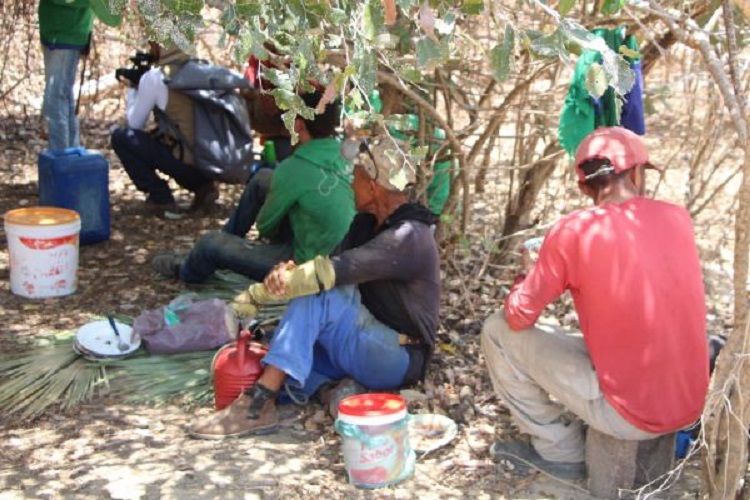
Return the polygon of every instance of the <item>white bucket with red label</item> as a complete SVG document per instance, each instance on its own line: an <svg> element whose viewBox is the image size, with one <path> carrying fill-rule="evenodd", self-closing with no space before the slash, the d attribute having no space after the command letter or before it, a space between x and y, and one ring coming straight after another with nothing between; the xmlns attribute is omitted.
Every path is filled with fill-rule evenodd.
<svg viewBox="0 0 750 500"><path fill-rule="evenodd" d="M410 446L407 421L408 417L405 400L401 396L381 393L370 393L348 397L340 402L336 429L342 438L342 448L344 461L350 483L359 488L379 488L397 483L411 476L414 470L415 454Z"/></svg>
<svg viewBox="0 0 750 500"><path fill-rule="evenodd" d="M9 211L4 216L4 225L7 236L10 265L10 288L12 293L29 298L44 298L68 295L76 291L79 250L79 235L81 223L78 213L72 210L53 207L28 207Z"/></svg>

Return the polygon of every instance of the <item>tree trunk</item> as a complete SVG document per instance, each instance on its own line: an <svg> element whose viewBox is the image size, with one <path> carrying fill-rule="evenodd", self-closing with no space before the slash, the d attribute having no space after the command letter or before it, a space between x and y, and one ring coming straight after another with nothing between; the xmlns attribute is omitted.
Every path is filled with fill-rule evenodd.
<svg viewBox="0 0 750 500"><path fill-rule="evenodd" d="M750 425L750 404L746 401L744 388L750 387L750 365L745 361L750 348L750 322L747 315L747 300L748 254L750 248L750 143L746 142L744 148L743 178L739 194L739 204L735 226L734 275L734 328L718 360L703 416L706 447L703 454L703 495L713 500L721 500L734 498L747 469L748 451L748 439L747 430Z"/></svg>
<svg viewBox="0 0 750 500"><path fill-rule="evenodd" d="M706 435L706 447L702 456L704 477L702 488L704 495L713 500L732 498L736 496L747 470L748 448L747 428L750 423L750 407L742 390L750 385L750 367L745 360L750 349L750 324L748 316L747 291L748 267L750 244L750 143L747 139L747 131L750 114L746 108L746 101L742 88L743 79L739 74L737 37L731 0L723 0L722 4L727 40L727 55L732 94L736 100L725 99L725 104L733 115L738 136L743 147L742 181L738 195L738 206L735 223L734 270L733 286L734 296L734 325L732 333L718 361L703 416ZM704 45L703 50L707 65L711 54ZM725 82L716 82L724 85L725 95L729 89Z"/></svg>
<svg viewBox="0 0 750 500"><path fill-rule="evenodd" d="M561 149L556 141L547 145L542 156L544 158L519 176L518 194L510 203L506 214L501 235L505 237L513 234L526 225L526 219L533 208L538 195L544 184L554 170L558 160L557 156L548 157ZM502 256L510 247L513 243L512 239L504 239L500 242L498 256Z"/></svg>

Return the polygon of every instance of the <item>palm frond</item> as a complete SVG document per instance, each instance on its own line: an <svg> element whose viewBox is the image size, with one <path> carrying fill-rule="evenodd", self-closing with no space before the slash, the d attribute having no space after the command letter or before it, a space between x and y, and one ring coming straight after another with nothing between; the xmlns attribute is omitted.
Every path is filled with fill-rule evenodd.
<svg viewBox="0 0 750 500"><path fill-rule="evenodd" d="M28 418L36 418L55 405L67 410L103 394L118 396L132 403L162 404L177 401L187 405L203 404L212 398L210 371L214 351L209 351L172 355L152 356L142 351L127 359L88 361L73 351L74 332L66 331L47 337L17 341L17 347L10 352L0 353L0 413ZM214 288L205 288L198 294L204 298L217 297L216 291L226 294L229 299L250 283L248 279L232 273L221 273L213 280L221 286ZM265 325L277 322L287 306L287 302L263 305L256 319ZM117 320L132 324L132 318L121 316Z"/></svg>
<svg viewBox="0 0 750 500"><path fill-rule="evenodd" d="M189 353L164 356L142 356L114 362L110 366L115 370L111 386L111 394L122 396L128 401L143 403L164 403L179 398L192 403L201 403L210 399L212 392L210 381L210 367L215 351L202 351L204 352Z"/></svg>
<svg viewBox="0 0 750 500"><path fill-rule="evenodd" d="M216 298L229 300L255 282L244 276L227 270L221 270L216 272L208 279L200 284L192 285L192 289L201 299Z"/></svg>
<svg viewBox="0 0 750 500"><path fill-rule="evenodd" d="M92 390L102 375L100 366L87 362L71 350L70 344L61 343L42 348L35 348L31 354L19 357L15 360L0 359L0 407L9 415L17 414L23 418L33 418L38 416L53 404L62 403L63 407L71 407L93 397Z"/></svg>

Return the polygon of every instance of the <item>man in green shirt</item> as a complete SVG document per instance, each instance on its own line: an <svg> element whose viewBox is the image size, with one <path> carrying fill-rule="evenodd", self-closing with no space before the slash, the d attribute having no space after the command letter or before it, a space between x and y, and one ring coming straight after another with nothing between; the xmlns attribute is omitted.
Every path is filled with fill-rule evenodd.
<svg viewBox="0 0 750 500"><path fill-rule="evenodd" d="M75 99L73 91L78 66L81 54L87 50L95 16L110 26L117 26L120 22L120 16L110 12L106 0L40 0L38 11L40 30L40 38L43 49L45 72L45 87L42 112L48 127L49 144L47 149L56 150L80 146L79 126L75 111Z"/></svg>
<svg viewBox="0 0 750 500"><path fill-rule="evenodd" d="M340 142L334 137L339 115L338 105L329 104L322 113L316 115L313 120L306 120L298 116L294 126L299 138L298 148L275 169L268 194L258 216L256 224L260 237L269 243L261 244L221 231L210 232L201 238L185 258L169 251L153 257L152 265L161 274L191 283L202 283L218 269L227 269L246 276L256 281L262 281L275 264L292 260L304 262L318 255L328 255L344 237L355 213L353 193L351 187L351 167L340 154ZM308 107L316 108L323 92L314 92L301 96Z"/></svg>

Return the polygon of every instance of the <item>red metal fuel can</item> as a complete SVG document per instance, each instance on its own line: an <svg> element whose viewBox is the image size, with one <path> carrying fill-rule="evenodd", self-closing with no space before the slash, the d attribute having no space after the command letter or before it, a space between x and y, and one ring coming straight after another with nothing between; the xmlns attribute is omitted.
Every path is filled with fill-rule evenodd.
<svg viewBox="0 0 750 500"><path fill-rule="evenodd" d="M212 369L215 403L215 409L220 410L230 405L243 391L252 387L261 375L262 371L261 360L267 351L264 347L251 341L253 334L247 330L243 330L240 334L238 340L221 348L214 357L212 364Z"/></svg>

